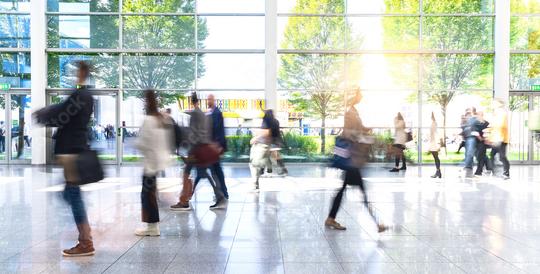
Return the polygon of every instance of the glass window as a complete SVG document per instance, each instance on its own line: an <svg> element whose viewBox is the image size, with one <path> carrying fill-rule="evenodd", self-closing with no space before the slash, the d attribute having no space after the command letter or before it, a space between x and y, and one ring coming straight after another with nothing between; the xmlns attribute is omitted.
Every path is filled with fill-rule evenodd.
<svg viewBox="0 0 540 274"><path fill-rule="evenodd" d="M0 83L5 84L9 84L13 88L30 88L31 79L30 53L0 53L1 57L0 72Z"/></svg>
<svg viewBox="0 0 540 274"><path fill-rule="evenodd" d="M203 54L198 56L198 63L203 67L199 69L200 76L197 87L201 89L260 89L264 88L265 59L264 54Z"/></svg>
<svg viewBox="0 0 540 274"><path fill-rule="evenodd" d="M512 54L510 58L510 90L531 90L532 85L540 85L540 54Z"/></svg>
<svg viewBox="0 0 540 274"><path fill-rule="evenodd" d="M540 17L512 17L511 20L511 49L519 49L540 50Z"/></svg>
<svg viewBox="0 0 540 274"><path fill-rule="evenodd" d="M415 17L351 17L347 19L351 30L351 35L347 43L347 47L351 49L375 49L373 50L384 49L401 50L418 49L419 18Z"/></svg>
<svg viewBox="0 0 540 274"><path fill-rule="evenodd" d="M195 16L124 16L123 34L124 48L151 49L159 49L163 48L172 49L191 49L195 47ZM198 33L204 33L201 28Z"/></svg>
<svg viewBox="0 0 540 274"><path fill-rule="evenodd" d="M345 77L344 62L345 57L343 55L321 54L280 54L278 57L278 87L284 89L308 89L328 91L342 88Z"/></svg>
<svg viewBox="0 0 540 274"><path fill-rule="evenodd" d="M118 47L118 16L81 16L63 15L61 16L48 16L48 39L47 41L48 47L55 48L114 48Z"/></svg>
<svg viewBox="0 0 540 274"><path fill-rule="evenodd" d="M113 12L118 11L118 0L47 0L47 10L51 12Z"/></svg>
<svg viewBox="0 0 540 274"><path fill-rule="evenodd" d="M394 0L376 1L372 1L369 3L365 3L368 1L347 0L346 6L347 4L346 12L352 14L378 13L385 14L383 13L392 14L412 14L419 13L419 0ZM379 3L372 3L377 2Z"/></svg>
<svg viewBox="0 0 540 274"><path fill-rule="evenodd" d="M114 55L94 54L76 55L78 54L65 54L49 53L48 58L48 88L72 88L75 84L75 69L74 62L82 60L87 61L93 68L92 77L89 83L97 88L114 88L119 86L119 67L118 56Z"/></svg>
<svg viewBox="0 0 540 274"><path fill-rule="evenodd" d="M494 0L468 0L464 1L448 0L423 0L423 12L426 13L465 13L494 13Z"/></svg>
<svg viewBox="0 0 540 274"><path fill-rule="evenodd" d="M265 13L265 0L197 0L197 12L200 13Z"/></svg>
<svg viewBox="0 0 540 274"><path fill-rule="evenodd" d="M30 48L30 16L26 15L16 15L0 14L0 47L9 48Z"/></svg>
<svg viewBox="0 0 540 274"><path fill-rule="evenodd" d="M361 55L348 55L346 62L346 75L348 86L358 85L363 89L392 90L417 89L418 85L418 58L414 55L370 54L363 54Z"/></svg>
<svg viewBox="0 0 540 274"><path fill-rule="evenodd" d="M422 134L422 148L423 152L428 152L430 141L431 114L434 114L437 125L437 135L438 139L445 140L446 148L442 148L439 154L440 160L444 163L461 163L463 160L463 152L457 153L459 147L462 140L461 134L461 118L464 113L466 108L475 107L479 113L481 111L489 122L490 106L493 96L492 91L471 91L463 90L461 91L424 91L422 101L422 121L423 125ZM423 163L434 163L433 156L424 154Z"/></svg>
<svg viewBox="0 0 540 274"><path fill-rule="evenodd" d="M423 47L427 49L452 50L489 50L493 49L493 17L423 17L424 24L422 29Z"/></svg>
<svg viewBox="0 0 540 274"><path fill-rule="evenodd" d="M215 49L264 49L265 37L264 38L265 30L265 18L261 16L257 17L251 17L242 16L238 17L220 16L209 16L207 17L199 17L201 21L199 28L204 27L204 33L200 28L198 37L200 48Z"/></svg>
<svg viewBox="0 0 540 274"><path fill-rule="evenodd" d="M0 12L3 11L13 11L26 12L30 12L30 0L0 0Z"/></svg>
<svg viewBox="0 0 540 274"><path fill-rule="evenodd" d="M277 7L278 13L287 13L310 14L340 14L345 12L346 0L330 1L324 1L302 0L274 0L277 1Z"/></svg>
<svg viewBox="0 0 540 274"><path fill-rule="evenodd" d="M529 13L540 13L540 1L538 0L510 0L511 6L511 12L514 13L520 13L524 14Z"/></svg>
<svg viewBox="0 0 540 274"><path fill-rule="evenodd" d="M426 55L422 57L422 68L423 70L422 89L431 90L456 90L479 89L493 89L493 55L489 54L482 55L472 54L474 55L460 54L436 54L434 55Z"/></svg>
<svg viewBox="0 0 540 274"><path fill-rule="evenodd" d="M123 72L123 87L129 89L139 89L141 90L149 88L158 89L183 89L193 87L195 76L195 55L186 54L184 55L129 55L124 57ZM199 71L201 74L202 65L199 65Z"/></svg>
<svg viewBox="0 0 540 274"><path fill-rule="evenodd" d="M346 33L350 33L345 17L278 17L278 48L285 49L318 49L322 50L343 49L345 48Z"/></svg>
<svg viewBox="0 0 540 274"><path fill-rule="evenodd" d="M127 13L133 12L142 13L193 13L195 9L195 0L162 0L158 1L154 0L124 0L123 3L122 12Z"/></svg>

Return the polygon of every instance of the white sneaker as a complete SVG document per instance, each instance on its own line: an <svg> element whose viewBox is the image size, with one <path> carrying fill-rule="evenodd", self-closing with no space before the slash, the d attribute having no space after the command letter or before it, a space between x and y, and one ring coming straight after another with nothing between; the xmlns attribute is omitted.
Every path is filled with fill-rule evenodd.
<svg viewBox="0 0 540 274"><path fill-rule="evenodd" d="M147 227L143 228L136 229L135 234L135 235L140 236L160 236L160 232L159 227L157 223L152 224L148 222Z"/></svg>

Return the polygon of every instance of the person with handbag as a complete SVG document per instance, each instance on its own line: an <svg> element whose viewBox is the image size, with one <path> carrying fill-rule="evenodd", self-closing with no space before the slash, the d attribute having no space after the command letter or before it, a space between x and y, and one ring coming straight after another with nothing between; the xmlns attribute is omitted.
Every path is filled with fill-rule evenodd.
<svg viewBox="0 0 540 274"><path fill-rule="evenodd" d="M432 111L431 117L430 138L429 147L429 151L433 157L435 164L436 170L435 174L430 177L433 178L441 178L442 174L440 168L440 162L439 153L441 146L441 139L439 138L438 131L438 126L435 117L435 115Z"/></svg>
<svg viewBox="0 0 540 274"><path fill-rule="evenodd" d="M143 154L143 171L141 197L142 211L141 209L142 222L146 223L145 227L136 230L135 234L139 236L160 236L159 224L160 219L157 198L157 174L165 170L172 162L172 157L171 143L173 143L172 136L173 125L170 119L169 119L159 112L155 91L151 90L144 91L146 116L141 127L135 144L137 148Z"/></svg>
<svg viewBox="0 0 540 274"><path fill-rule="evenodd" d="M67 203L70 205L79 234L77 245L69 249L63 250L63 255L69 257L94 255L95 251L91 234L91 228L88 219L85 207L81 194L80 184L85 183L81 178L81 174L78 170L77 162L79 155L89 150L87 135L88 135L88 126L93 112L94 102L91 94L87 89L87 81L90 77L90 66L82 60L75 64L77 68L76 76L77 82L77 88L71 93L67 99L59 104L49 106L36 112L34 115L39 123L58 128L54 137L54 151L58 163L64 168L65 185L63 196Z"/></svg>
<svg viewBox="0 0 540 274"><path fill-rule="evenodd" d="M349 142L349 146L347 156L350 162L344 169L345 174L343 184L333 201L331 209L325 222L325 226L338 230L344 230L347 228L335 220L342 201L343 195L348 185L358 185L363 196L363 203L372 218L377 225L379 233L388 229L385 225L379 222L375 213L369 204L365 185L361 174L360 169L367 160L369 149L366 149L372 141L368 136L370 135L370 130L364 126L358 112L355 107L362 99L362 95L359 88L355 88L347 92L346 100L347 111L344 118L344 129L341 137Z"/></svg>
<svg viewBox="0 0 540 274"><path fill-rule="evenodd" d="M217 162L221 154L222 148L212 142L208 118L199 106L199 100L195 91L191 96L191 102L194 108L191 112L189 125L190 135L187 141L191 147L185 160L185 165L183 173L183 185L178 203L169 208L174 211L191 211L190 201L193 194L193 182L190 177L190 173L194 167L201 168L208 168ZM227 207L227 200L224 195L219 186L212 185L216 201L215 204L211 205L209 209L218 209Z"/></svg>
<svg viewBox="0 0 540 274"><path fill-rule="evenodd" d="M407 135L405 122L402 113L398 112L394 120L395 131L394 136L394 141L393 146L395 153L395 167L390 170L390 172L398 172L401 170L406 170L406 160L404 150L405 152L405 145L407 142ZM403 166L399 167L401 161Z"/></svg>

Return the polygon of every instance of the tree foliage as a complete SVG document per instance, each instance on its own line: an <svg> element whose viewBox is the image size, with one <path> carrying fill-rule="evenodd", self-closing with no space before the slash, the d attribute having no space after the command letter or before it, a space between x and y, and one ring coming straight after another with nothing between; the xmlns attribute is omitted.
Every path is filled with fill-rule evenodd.
<svg viewBox="0 0 540 274"><path fill-rule="evenodd" d="M344 59L340 56L325 54L285 54L280 57L279 84L282 88L291 89L290 100L296 111L321 119L323 128L327 118L335 116L343 111L343 100L339 88L343 86ZM281 48L298 49L318 49L322 50L341 49L346 47L346 41L354 42L348 36L350 29L344 17L292 17L288 19ZM297 13L343 13L345 8L345 0L322 0L318 1L298 0L292 12ZM325 135L324 128L321 132L322 141L321 150L325 149Z"/></svg>
<svg viewBox="0 0 540 274"><path fill-rule="evenodd" d="M446 114L448 106L454 98L475 88L490 87L492 82L493 60L493 55L473 54L469 55L463 54L433 54L421 56L422 79L419 85L425 99L429 102L439 105L443 118L443 126L446 127ZM427 49L450 50L490 50L493 46L493 19L489 17L424 17L422 26L423 48ZM468 13L489 12L493 9L489 1L465 0L448 1L423 1L423 14L436 13ZM396 36L407 30L403 28L408 25L388 23L384 25L385 35ZM384 0L387 7L398 5L402 0Z"/></svg>
<svg viewBox="0 0 540 274"><path fill-rule="evenodd" d="M123 54L123 79L118 79L119 56L100 54L85 56L93 65L95 69L94 76L107 87L117 87L122 80L126 98L131 96L142 98L142 90L150 88L170 91L158 92L158 98L161 106L176 103L183 93L177 90L192 88L195 78L204 75L204 62L197 62L197 77L195 74L196 54L148 53L134 54ZM199 17L196 23L195 16L155 15L124 15L123 19L122 32L123 48L130 49L195 49L196 45L200 48L204 47L204 41L208 35L205 19ZM117 16L104 16L92 15L90 19L90 48L117 48L119 39L119 21ZM122 13L171 13L194 12L194 1L184 0L123 0L122 5ZM118 10L119 0L96 1L92 0L89 4L92 11L113 11ZM49 61L49 82L60 82L60 75L68 73L59 71L62 66L61 61L57 56ZM58 17L49 17L49 43L58 46L60 40ZM57 0L48 0L54 5L59 5ZM195 24L197 24L197 37L195 33Z"/></svg>

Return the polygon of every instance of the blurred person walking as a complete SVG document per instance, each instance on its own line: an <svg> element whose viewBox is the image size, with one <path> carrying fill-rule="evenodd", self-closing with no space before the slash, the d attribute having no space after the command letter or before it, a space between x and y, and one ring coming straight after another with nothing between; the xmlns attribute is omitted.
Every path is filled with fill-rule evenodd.
<svg viewBox="0 0 540 274"><path fill-rule="evenodd" d="M271 167L270 154L270 146L272 142L272 136L271 129L274 122L273 114L272 110L266 110L264 113L263 119L261 127L255 136L252 137L250 141L251 146L250 155L250 169L253 177L255 177L254 188L255 192L260 190L259 180L264 171L265 168Z"/></svg>
<svg viewBox="0 0 540 274"><path fill-rule="evenodd" d="M491 167L494 168L494 159L496 154L499 154L499 159L503 164L503 170L502 177L509 180L510 176L509 169L510 171L510 164L507 158L507 147L510 141L509 137L508 121L508 117L506 105L504 101L500 99L494 99L493 121L492 126L490 134L490 140L492 148L490 157Z"/></svg>
<svg viewBox="0 0 540 274"><path fill-rule="evenodd" d="M435 117L435 115L432 111L431 117L430 138L429 147L429 151L433 157L434 159L436 170L435 174L430 177L432 178L441 178L442 176L440 165L439 152L441 148L442 141L438 134L438 126Z"/></svg>
<svg viewBox="0 0 540 274"><path fill-rule="evenodd" d="M77 164L78 156L89 149L88 140L88 126L93 112L94 102L91 94L87 89L87 81L90 77L91 71L90 66L86 63L82 61L76 63L77 70L76 75L77 83L77 87L69 96L66 100L58 104L50 106L35 113L39 123L58 128L54 136L54 152L58 162L64 168L65 187L62 195L71 208L79 234L77 245L69 249L63 250L63 255L69 257L94 255L95 251L91 234L91 229L82 197L80 186L81 182Z"/></svg>
<svg viewBox="0 0 540 274"><path fill-rule="evenodd" d="M266 110L263 119L262 123L261 128L269 130L270 135L269 138L270 138L269 161L268 160L269 165L267 168L268 173L272 173L272 161L274 159L280 170L277 175L287 175L288 171L281 156L280 151L284 145L284 141L281 133L279 120L276 119L273 110Z"/></svg>
<svg viewBox="0 0 540 274"><path fill-rule="evenodd" d="M190 200L193 194L193 182L189 175L194 167L201 168L207 168L219 160L219 155L214 155L221 152L215 150L221 149L212 145L211 136L208 118L200 108L199 104L199 100L195 91L191 96L190 100L194 108L191 112L189 124L190 135L188 141L190 147L184 168L183 175L183 184L178 203L169 208L174 211L187 211L191 210ZM227 204L227 201L223 193L218 186L212 185L214 192L216 203L210 206L211 209L225 208Z"/></svg>
<svg viewBox="0 0 540 274"><path fill-rule="evenodd" d="M173 131L173 125L170 120L158 111L158 104L154 90L146 90L144 93L146 114L137 139L135 144L137 148L143 154L143 171L141 197L142 212L141 210L142 222L146 223L145 227L136 230L135 234L139 236L160 236L159 224L160 218L157 197L157 174L165 170L172 163L172 152L171 148Z"/></svg>
<svg viewBox="0 0 540 274"><path fill-rule="evenodd" d="M278 175L288 176L288 171L285 166L284 161L282 157L280 152L285 145L279 122L272 113L273 119L273 123L272 121L270 131L272 139L270 150L270 157L276 161L276 163L280 170L279 169Z"/></svg>
<svg viewBox="0 0 540 274"><path fill-rule="evenodd" d="M463 135L465 138L465 157L464 161L465 169L472 170L475 154L476 156L476 150L477 142L479 134L477 130L479 122L478 123L476 108L472 107L469 109L467 109L467 113L466 117L468 117L467 122L463 129Z"/></svg>
<svg viewBox="0 0 540 274"><path fill-rule="evenodd" d="M344 193L348 185L358 185L363 196L363 203L373 220L377 225L379 233L388 229L385 225L379 222L375 213L369 204L365 185L361 174L360 169L364 164L368 155L368 150L364 148L370 142L368 137L372 131L364 126L357 110L355 106L362 100L362 95L359 88L355 88L347 92L346 101L347 110L344 119L344 128L341 137L351 144L348 152L350 160L350 167L346 168L342 187L338 192L333 201L331 209L325 222L325 226L339 230L344 230L347 228L335 220L342 201Z"/></svg>
<svg viewBox="0 0 540 274"><path fill-rule="evenodd" d="M404 152L406 148L405 145L407 142L407 133L405 130L406 127L404 119L401 113L398 112L394 120L394 124L395 130L393 147L395 152L395 167L390 170L390 172L398 172L401 170L406 170L406 160ZM403 165L399 168L400 159Z"/></svg>
<svg viewBox="0 0 540 274"><path fill-rule="evenodd" d="M465 141L464 130L470 117L470 110L468 109L466 109L465 113L462 115L461 116L460 123L461 131L459 134L461 140L456 153L459 154L461 149L464 148L465 148Z"/></svg>
<svg viewBox="0 0 540 274"><path fill-rule="evenodd" d="M487 133L487 129L489 125L489 122L485 120L483 112L479 111L477 113L477 119L478 121L476 125L475 131L478 132L477 141L476 151L477 167L474 175L478 177L478 176L482 176L484 165L488 171L492 170L491 164L487 156L487 150L489 146L486 139Z"/></svg>
<svg viewBox="0 0 540 274"><path fill-rule="evenodd" d="M216 106L215 100L215 96L211 94L207 97L208 109L209 107L208 114L211 118L212 141L220 146L222 154L227 151L227 142L225 134L224 122L224 118L222 113L220 109ZM229 198L228 190L225 182L225 178L222 166L220 161L218 161L210 167L212 176L215 178L216 184L223 193L225 199L220 206L221 207L225 206Z"/></svg>

